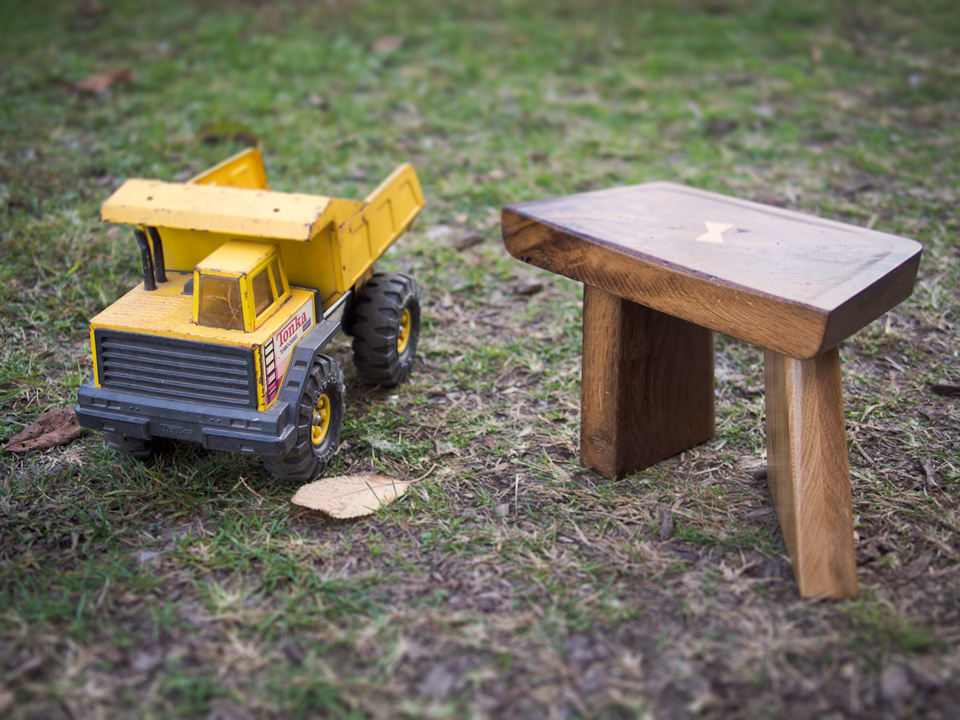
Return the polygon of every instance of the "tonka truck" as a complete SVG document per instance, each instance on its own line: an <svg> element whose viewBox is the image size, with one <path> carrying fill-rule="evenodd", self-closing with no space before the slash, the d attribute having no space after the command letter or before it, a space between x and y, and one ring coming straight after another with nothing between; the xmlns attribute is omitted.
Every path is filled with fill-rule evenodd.
<svg viewBox="0 0 960 720"><path fill-rule="evenodd" d="M184 183L128 179L101 206L101 220L131 225L143 260L143 282L90 321L94 368L92 380L79 388L76 412L81 426L102 432L111 448L144 458L158 439L196 442L209 449L263 456L267 470L282 478L307 482L323 471L337 452L344 411L344 380L339 364L322 351L341 329L353 337L353 360L360 379L391 388L409 376L420 332L420 294L415 280L403 274L373 274L373 264L410 225L425 204L415 169L403 164L363 201L270 191L260 150L248 149Z"/></svg>

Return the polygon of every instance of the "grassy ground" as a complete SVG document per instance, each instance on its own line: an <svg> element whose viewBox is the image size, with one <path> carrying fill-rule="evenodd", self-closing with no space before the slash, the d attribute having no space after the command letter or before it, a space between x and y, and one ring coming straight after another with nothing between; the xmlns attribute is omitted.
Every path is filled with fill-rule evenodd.
<svg viewBox="0 0 960 720"><path fill-rule="evenodd" d="M416 274L425 297L424 337L413 381L391 393L357 384L344 342L332 350L348 374L348 414L337 474L373 470L420 481L402 501L365 520L337 523L289 505L293 489L265 474L259 461L179 446L144 464L116 455L96 437L26 456L0 451L0 714L17 718L188 717L954 717L960 698L960 597L957 340L960 16L951 0L865 2L709 0L647 3L519 2L253 2L81 3L11 0L0 6L0 437L10 437L50 406L70 406L91 369L85 321L138 281L138 255L128 232L99 225L98 205L126 176L184 178L260 138L274 188L360 198L398 162L411 160L420 172L430 206L383 266ZM718 434L701 447L621 481L606 480L577 465L580 287L510 260L498 238L499 207L508 202L657 179L678 181L914 237L926 247L915 295L842 346L861 598L852 602L799 600L764 481L762 359L756 348L718 337ZM75 89L86 77L130 69L134 76L96 95ZM455 242L472 233L484 241L459 252Z"/></svg>

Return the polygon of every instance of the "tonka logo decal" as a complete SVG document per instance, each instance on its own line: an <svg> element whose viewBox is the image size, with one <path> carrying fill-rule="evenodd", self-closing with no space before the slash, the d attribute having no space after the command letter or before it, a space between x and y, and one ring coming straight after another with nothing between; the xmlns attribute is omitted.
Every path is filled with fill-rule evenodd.
<svg viewBox="0 0 960 720"><path fill-rule="evenodd" d="M265 395L267 404L271 404L278 394L281 382L295 347L314 323L313 299L306 301L296 312L293 317L264 344L261 349L265 388Z"/></svg>

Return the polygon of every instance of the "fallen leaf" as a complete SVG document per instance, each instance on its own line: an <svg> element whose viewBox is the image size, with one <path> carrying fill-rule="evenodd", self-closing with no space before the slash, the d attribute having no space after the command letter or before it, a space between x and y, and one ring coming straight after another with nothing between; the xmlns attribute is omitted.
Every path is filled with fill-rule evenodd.
<svg viewBox="0 0 960 720"><path fill-rule="evenodd" d="M198 134L201 142L210 144L228 141L242 142L252 146L259 146L260 141L251 128L245 124L238 122L225 121L207 124L200 127Z"/></svg>
<svg viewBox="0 0 960 720"><path fill-rule="evenodd" d="M418 692L422 695L428 695L440 699L446 698L454 688L458 679L451 670L441 665L435 665L420 684Z"/></svg>
<svg viewBox="0 0 960 720"><path fill-rule="evenodd" d="M749 85L755 80L751 75L743 74L729 74L725 79L726 84L731 87L736 87Z"/></svg>
<svg viewBox="0 0 960 720"><path fill-rule="evenodd" d="M869 179L863 179L849 185L840 191L842 195L852 196L869 189L873 188L874 184L873 180Z"/></svg>
<svg viewBox="0 0 960 720"><path fill-rule="evenodd" d="M404 45L404 39L399 36L383 36L372 44L371 48L373 52L383 53L395 51Z"/></svg>
<svg viewBox="0 0 960 720"><path fill-rule="evenodd" d="M81 0L78 10L78 14L82 17L87 18L92 18L104 13L107 9L106 5L88 0Z"/></svg>
<svg viewBox="0 0 960 720"><path fill-rule="evenodd" d="M917 558L909 564L905 570L905 575L908 580L914 580L922 575L930 565L935 555L929 551L923 553Z"/></svg>
<svg viewBox="0 0 960 720"><path fill-rule="evenodd" d="M528 278L521 278L512 283L510 287L515 294L523 296L530 296L541 292L544 288L544 284L540 281Z"/></svg>
<svg viewBox="0 0 960 720"><path fill-rule="evenodd" d="M952 383L943 382L939 383L936 383L930 386L931 391L935 394L942 397L951 397L960 396L960 385Z"/></svg>
<svg viewBox="0 0 960 720"><path fill-rule="evenodd" d="M219 699L212 703L211 711L208 716L209 720L253 720L254 716L245 709L240 707L230 700L224 699Z"/></svg>
<svg viewBox="0 0 960 720"><path fill-rule="evenodd" d="M479 234L473 233L464 236L454 241L452 245L455 250L462 251L471 247L479 244L484 241L484 237Z"/></svg>
<svg viewBox="0 0 960 720"><path fill-rule="evenodd" d="M8 440L3 449L8 451L17 452L45 449L68 444L81 436L83 430L79 425L74 410L70 408L52 408L41 415L21 432Z"/></svg>
<svg viewBox="0 0 960 720"><path fill-rule="evenodd" d="M752 194L751 199L767 205L771 205L779 207L786 207L790 201L787 196L768 189L761 189Z"/></svg>
<svg viewBox="0 0 960 720"><path fill-rule="evenodd" d="M16 699L14 693L9 690L4 686L0 686L0 714L6 715L6 713L11 712L15 706L15 701Z"/></svg>
<svg viewBox="0 0 960 720"><path fill-rule="evenodd" d="M340 476L318 480L300 487L290 502L298 505L323 512L333 517L343 519L358 517L371 514L403 495L412 483L397 480L388 476L368 474Z"/></svg>
<svg viewBox="0 0 960 720"><path fill-rule="evenodd" d="M719 136L725 135L738 127L738 121L733 119L725 118L710 118L703 123L703 130L706 135Z"/></svg>
<svg viewBox="0 0 960 720"><path fill-rule="evenodd" d="M131 668L137 672L151 672L159 668L164 663L164 659L160 654L142 651L136 654L131 663Z"/></svg>
<svg viewBox="0 0 960 720"><path fill-rule="evenodd" d="M426 238L433 241L440 240L454 233L455 231L452 227L442 224L433 227L426 230L425 235Z"/></svg>
<svg viewBox="0 0 960 720"><path fill-rule="evenodd" d="M658 530L658 534L661 541L667 541L674 535L674 522L673 513L670 511L665 511L662 516Z"/></svg>
<svg viewBox="0 0 960 720"><path fill-rule="evenodd" d="M95 74L82 81L75 83L74 88L79 91L94 95L98 95L103 93L115 84L132 82L134 76L132 71L128 69L118 70Z"/></svg>
<svg viewBox="0 0 960 720"><path fill-rule="evenodd" d="M44 657L39 655L35 655L27 658L16 667L5 672L4 680L5 684L9 685L21 678L32 674L44 665Z"/></svg>
<svg viewBox="0 0 960 720"><path fill-rule="evenodd" d="M322 111L327 111L331 109L331 102L325 97L311 92L308 97L308 101L309 105Z"/></svg>
<svg viewBox="0 0 960 720"><path fill-rule="evenodd" d="M302 646L295 642L288 642L282 648L284 653L290 661L297 665L302 665L305 658L305 652Z"/></svg>
<svg viewBox="0 0 960 720"><path fill-rule="evenodd" d="M880 688L883 698L895 707L903 706L913 693L913 688L907 669L899 664L891 664L882 672L880 680ZM895 714L900 716L900 711Z"/></svg>
<svg viewBox="0 0 960 720"><path fill-rule="evenodd" d="M937 488L941 484L938 478L936 470L933 465L933 463L928 459L926 459L921 462L921 467L924 474L925 480L929 488Z"/></svg>

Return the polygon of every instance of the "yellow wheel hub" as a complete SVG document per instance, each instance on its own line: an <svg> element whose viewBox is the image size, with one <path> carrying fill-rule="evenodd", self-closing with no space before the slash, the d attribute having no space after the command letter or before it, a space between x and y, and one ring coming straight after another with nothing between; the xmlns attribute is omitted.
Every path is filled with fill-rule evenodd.
<svg viewBox="0 0 960 720"><path fill-rule="evenodd" d="M410 339L412 323L409 309L405 308L402 312L400 318L400 323L397 341L397 348L398 354L403 354L407 348Z"/></svg>
<svg viewBox="0 0 960 720"><path fill-rule="evenodd" d="M311 441L314 446L319 446L325 438L329 430L331 418L331 404L327 394L321 394L318 399L314 409L311 428Z"/></svg>

